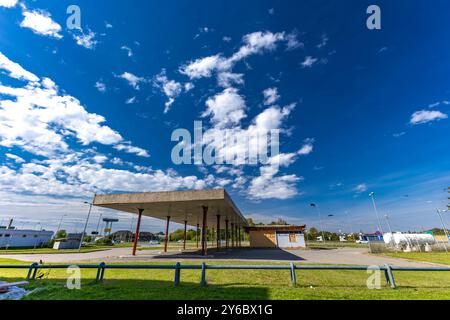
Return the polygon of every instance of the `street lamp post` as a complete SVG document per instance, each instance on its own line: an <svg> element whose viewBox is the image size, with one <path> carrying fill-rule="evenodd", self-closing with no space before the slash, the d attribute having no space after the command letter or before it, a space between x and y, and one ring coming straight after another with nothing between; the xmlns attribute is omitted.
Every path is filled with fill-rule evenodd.
<svg viewBox="0 0 450 320"><path fill-rule="evenodd" d="M60 217L62 218L60 219L59 223L55 236L57 235L61 228L62 222L64 217L68 215L64 214Z"/></svg>
<svg viewBox="0 0 450 320"><path fill-rule="evenodd" d="M347 215L349 226L350 226L350 230L353 237L353 226L352 221L350 215L348 211L345 211L346 216Z"/></svg>
<svg viewBox="0 0 450 320"><path fill-rule="evenodd" d="M378 230L383 234L382 226L381 225L381 221L378 212L374 197L374 192L371 192L369 195L370 198L371 196L372 202L377 219L378 223Z"/></svg>
<svg viewBox="0 0 450 320"><path fill-rule="evenodd" d="M449 243L449 238L447 230L443 217L442 218L442 213L447 212L447 210L441 210L437 209L437 212L439 216L444 232L445 235L447 240L447 243ZM447 245L444 244L445 250L448 253Z"/></svg>
<svg viewBox="0 0 450 320"><path fill-rule="evenodd" d="M92 203L84 202L85 204L89 204L89 209L85 224L84 229L81 236L81 239L78 250L79 250L80 252L81 248L84 238L84 236L86 231L90 216L92 207L93 205Z"/></svg>
<svg viewBox="0 0 450 320"><path fill-rule="evenodd" d="M321 214L320 208L314 203L309 204L316 209L318 213L320 226L322 235L322 240L325 244L326 241L323 228L323 224Z"/></svg>
<svg viewBox="0 0 450 320"><path fill-rule="evenodd" d="M40 225L40 229L39 231L38 238L37 236L35 242L34 246L34 250L36 250L38 240L40 239L40 235L42 230L42 225L39 221L36 225L37 228L37 225Z"/></svg>
<svg viewBox="0 0 450 320"><path fill-rule="evenodd" d="M102 214L101 212L99 218L96 229L97 236L101 235L99 233L99 228L102 216Z"/></svg>

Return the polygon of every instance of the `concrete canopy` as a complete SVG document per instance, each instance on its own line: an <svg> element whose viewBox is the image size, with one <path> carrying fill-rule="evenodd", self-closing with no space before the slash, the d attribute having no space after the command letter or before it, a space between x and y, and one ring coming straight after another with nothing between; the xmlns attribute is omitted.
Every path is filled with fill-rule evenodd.
<svg viewBox="0 0 450 320"><path fill-rule="evenodd" d="M213 189L209 190L194 190L162 192L154 192L127 194L96 195L92 205L120 211L138 214L138 209L144 209L142 215L154 218L165 220L170 216L170 221L182 224L186 221L189 226L202 225L203 207L208 207L207 222L208 227L215 227L217 223L217 215L220 215L221 225L223 229L225 220L240 227L248 227L247 222L228 194L225 189Z"/></svg>

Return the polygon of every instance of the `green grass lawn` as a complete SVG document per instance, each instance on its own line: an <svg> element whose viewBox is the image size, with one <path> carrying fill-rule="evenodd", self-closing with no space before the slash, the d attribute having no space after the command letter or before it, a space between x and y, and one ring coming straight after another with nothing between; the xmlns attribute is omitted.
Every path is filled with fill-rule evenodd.
<svg viewBox="0 0 450 320"><path fill-rule="evenodd" d="M322 242L310 241L306 241L307 248L316 249L325 249L346 248L368 248L368 244L358 244L354 242L340 242L336 241L332 242L328 241L324 243Z"/></svg>
<svg viewBox="0 0 450 320"><path fill-rule="evenodd" d="M82 270L82 290L70 290L65 287L67 277L66 270L48 270L38 273L43 275L42 279L30 282L28 289L37 289L37 291L25 298L33 300L98 299L160 299L165 300L188 299L214 299L218 300L249 299L450 299L450 273L422 272L394 272L398 288L394 290L385 286L384 274L381 274L382 289L376 290L368 290L366 284L368 274L364 271L323 271L303 270L297 271L298 287L293 287L290 282L289 270L207 270L207 278L208 284L206 288L200 287L200 270L181 270L181 284L175 288L173 282L174 270L105 270L105 282L97 284L93 282L97 270ZM0 280L12 281L23 280L28 270L0 270ZM24 264L14 260L0 259L0 264ZM228 262L222 261L212 261L207 264L223 264ZM198 264L198 261L182 263L185 264ZM244 264L249 262L232 262L238 264Z"/></svg>
<svg viewBox="0 0 450 320"><path fill-rule="evenodd" d="M388 252L379 254L382 255L391 257L407 259L433 263L450 265L450 253L442 252Z"/></svg>
<svg viewBox="0 0 450 320"><path fill-rule="evenodd" d="M56 254L79 253L86 253L100 251L108 250L113 248L122 247L132 247L128 244L116 244L118 245L111 246L89 245L84 245L80 250L76 249L62 250L57 250L50 248L35 248L37 249L29 248L18 248L0 249L0 255L29 254Z"/></svg>

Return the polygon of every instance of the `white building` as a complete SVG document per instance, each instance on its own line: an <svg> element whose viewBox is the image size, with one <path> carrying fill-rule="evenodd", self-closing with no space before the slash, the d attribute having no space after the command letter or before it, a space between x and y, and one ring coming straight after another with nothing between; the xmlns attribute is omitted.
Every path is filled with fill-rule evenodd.
<svg viewBox="0 0 450 320"><path fill-rule="evenodd" d="M28 230L6 229L0 229L0 248L39 247L45 243L49 242L53 236L53 231L37 230Z"/></svg>

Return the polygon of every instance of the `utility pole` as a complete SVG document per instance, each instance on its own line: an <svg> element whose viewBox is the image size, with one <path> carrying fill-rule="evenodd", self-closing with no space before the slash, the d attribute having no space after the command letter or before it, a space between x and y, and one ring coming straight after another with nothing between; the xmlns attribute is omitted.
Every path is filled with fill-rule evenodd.
<svg viewBox="0 0 450 320"><path fill-rule="evenodd" d="M84 238L84 234L85 236L86 231L90 216L92 207L93 205L92 203L84 202L85 204L89 204L89 209L85 224L83 232L81 236L81 238L78 250L79 250L80 252L81 248Z"/></svg>
<svg viewBox="0 0 450 320"><path fill-rule="evenodd" d="M378 231L380 231L383 235L383 230L381 225L381 221L378 212L374 197L374 192L371 192L369 195L370 198L371 196L372 202L377 219L378 223Z"/></svg>
<svg viewBox="0 0 450 320"><path fill-rule="evenodd" d="M449 243L449 238L445 223L441 213L448 211L446 210L442 210L436 209L440 219L444 232L445 236L446 236L447 244ZM448 253L447 245L445 243L444 245L445 251Z"/></svg>

